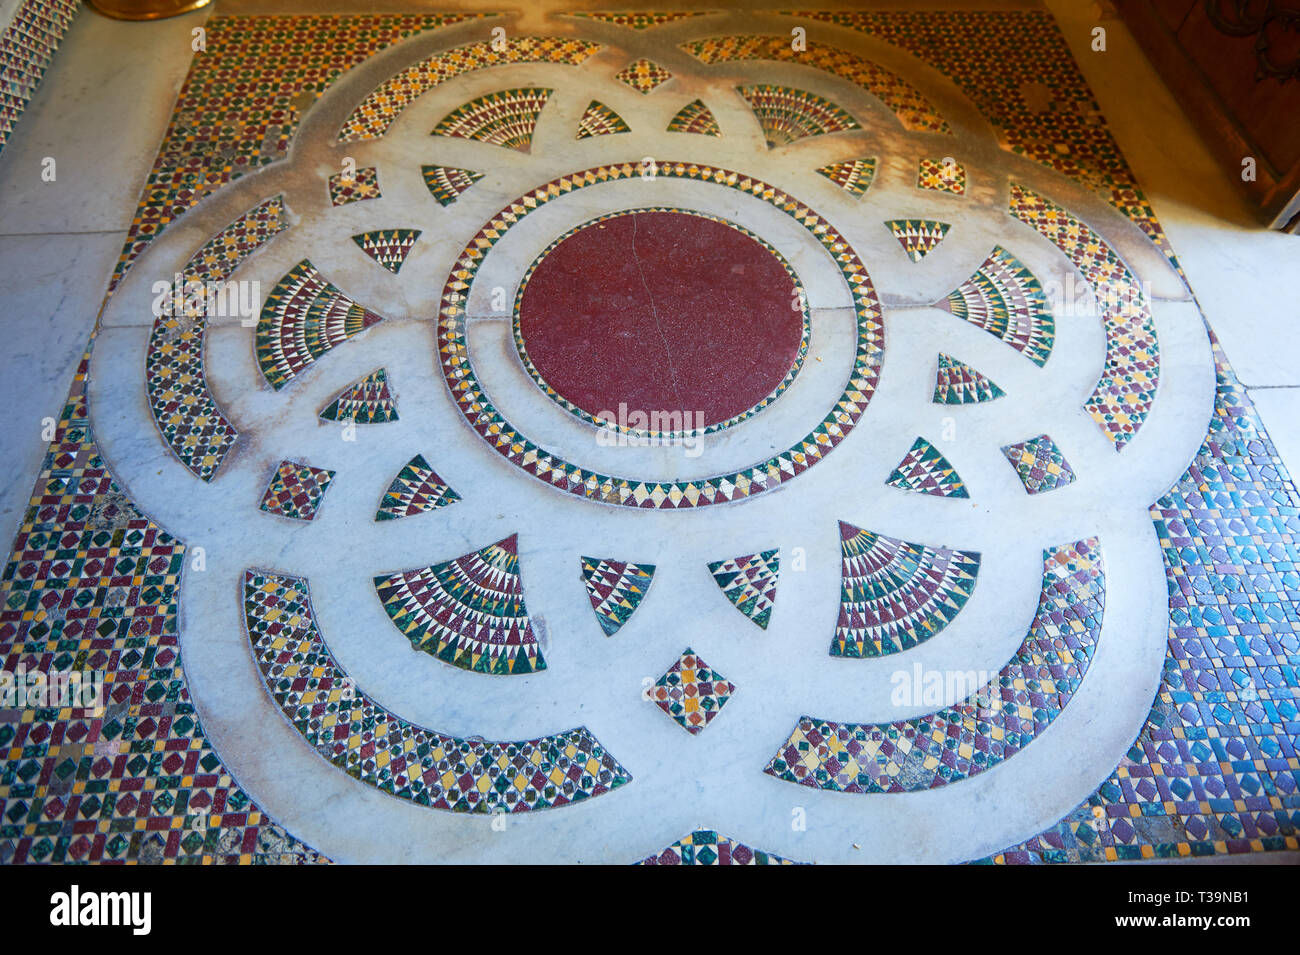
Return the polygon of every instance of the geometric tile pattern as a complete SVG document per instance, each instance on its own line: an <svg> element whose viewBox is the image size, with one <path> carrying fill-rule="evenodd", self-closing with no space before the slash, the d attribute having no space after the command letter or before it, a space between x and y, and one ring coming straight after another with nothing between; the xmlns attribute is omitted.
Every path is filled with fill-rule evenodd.
<svg viewBox="0 0 1300 955"><path fill-rule="evenodd" d="M669 123L666 129L671 132L683 132L714 136L721 136L721 130L713 114L701 100L696 99L682 108Z"/></svg>
<svg viewBox="0 0 1300 955"><path fill-rule="evenodd" d="M579 140L599 135L606 135L630 132L628 125L616 112L598 101L592 100L579 121L579 130L575 139Z"/></svg>
<svg viewBox="0 0 1300 955"><path fill-rule="evenodd" d="M1139 430L1153 403L1159 377L1159 349L1152 315L1139 281L1105 239L1066 210L1015 182L1011 184L1010 213L1054 243L1070 259L1093 289L1101 315L1106 343L1105 363L1100 378L1084 407L1119 451Z"/></svg>
<svg viewBox="0 0 1300 955"><path fill-rule="evenodd" d="M924 95L900 76L872 62L823 42L817 42L804 51L793 51L789 33L783 36L719 36L681 43L681 48L705 64L758 60L788 62L810 66L834 74L860 87L877 98L893 113L905 130L914 131L950 132L949 126Z"/></svg>
<svg viewBox="0 0 1300 955"><path fill-rule="evenodd" d="M642 58L634 61L613 76L614 78L627 85L644 95L649 93L672 78L672 74L662 67L647 59Z"/></svg>
<svg viewBox="0 0 1300 955"><path fill-rule="evenodd" d="M924 158L920 162L918 168L917 188L921 189L947 192L958 195L964 195L966 190L966 173L963 165L954 161L947 161Z"/></svg>
<svg viewBox="0 0 1300 955"><path fill-rule="evenodd" d="M625 624L647 594L656 566L582 556L581 561L581 573L592 607L605 634L610 637Z"/></svg>
<svg viewBox="0 0 1300 955"><path fill-rule="evenodd" d="M336 207L360 201L382 198L377 171L374 166L356 169L355 174L339 173L331 175L328 180L328 189L331 205Z"/></svg>
<svg viewBox="0 0 1300 955"><path fill-rule="evenodd" d="M304 259L291 269L273 288L264 305L256 332L256 353L262 372L274 389L279 390L325 352L380 321L383 317L358 305L325 279L308 260Z"/></svg>
<svg viewBox="0 0 1300 955"><path fill-rule="evenodd" d="M564 15L591 19L641 30L686 18L704 15L704 12L573 12Z"/></svg>
<svg viewBox="0 0 1300 955"><path fill-rule="evenodd" d="M59 44L80 6L76 0L21 0L16 9L8 9L11 15L0 39L0 53L3 57L5 85L0 92L0 151L2 151L19 117L34 94Z"/></svg>
<svg viewBox="0 0 1300 955"><path fill-rule="evenodd" d="M508 36L502 42L486 40L439 52L405 69L382 83L355 108L339 131L338 142L344 143L381 138L392 123L411 102L432 88L463 73L495 66L522 63L553 63L577 66L601 48L600 44L566 37Z"/></svg>
<svg viewBox="0 0 1300 955"><path fill-rule="evenodd" d="M858 328L854 366L845 390L827 416L800 443L739 472L691 480L653 482L601 474L568 462L528 440L491 404L479 383L468 353L465 324L465 298L485 255L499 238L531 211L556 198L597 183L630 179L641 176L639 164L630 162L600 166L558 178L526 194L493 216L459 254L443 292L438 321L438 346L443 375L464 418L490 446L520 468L562 491L619 506L659 508L699 507L748 497L784 483L816 463L851 432L875 388L883 348L880 306L863 265L841 234L820 216L767 183L714 167L665 160L657 163L656 177L708 182L758 197L789 215L810 231L835 259L853 297Z"/></svg>
<svg viewBox="0 0 1300 955"><path fill-rule="evenodd" d="M417 455L407 463L393 480L383 498L375 517L376 521L397 519L445 507L461 500L461 496L434 472L422 455Z"/></svg>
<svg viewBox="0 0 1300 955"><path fill-rule="evenodd" d="M333 400L319 415L323 420L340 421L352 420L357 423L380 423L398 420L395 402L388 385L385 369L380 368L344 389Z"/></svg>
<svg viewBox="0 0 1300 955"><path fill-rule="evenodd" d="M917 219L885 220L884 225L889 228L895 238L913 262L919 262L942 241L951 227L949 224L933 220Z"/></svg>
<svg viewBox="0 0 1300 955"><path fill-rule="evenodd" d="M313 520L317 513L324 495L336 472L324 469L319 469L285 460L277 468L262 498L260 510L298 520L308 521Z"/></svg>
<svg viewBox="0 0 1300 955"><path fill-rule="evenodd" d="M987 12L957 11L802 12L797 15L827 21L858 30L907 51L952 80L985 116L1003 149L1027 157L1103 195L1109 203L1139 226L1182 274L1169 242L1111 133L1053 15L1044 9Z"/></svg>
<svg viewBox="0 0 1300 955"><path fill-rule="evenodd" d="M755 554L745 555L721 561L709 562L708 568L715 581L726 597L746 616L762 629L766 629L774 603L779 572L779 548Z"/></svg>
<svg viewBox="0 0 1300 955"><path fill-rule="evenodd" d="M1050 436L1042 435L1003 447L1002 452L1015 469L1028 494L1035 494L1048 491L1073 483L1076 479L1074 472Z"/></svg>
<svg viewBox="0 0 1300 955"><path fill-rule="evenodd" d="M155 318L146 356L145 379L151 412L166 443L189 470L204 481L211 481L238 434L221 412L207 384L203 361L206 324L209 313L232 312L232 297L238 305L239 291L222 285L247 257L288 225L281 195L267 200L236 220L206 243L182 268L180 289L172 289Z"/></svg>
<svg viewBox="0 0 1300 955"><path fill-rule="evenodd" d="M1300 849L1300 686L1295 677L1300 647L1300 546L1300 498L1247 394L1234 375L1217 341L1213 341L1218 378L1214 412L1204 441L1185 474L1150 510L1163 554L1169 588L1170 621L1165 665L1150 714L1126 756L1090 797L1055 826L984 861L1001 863L1082 862L1190 857Z"/></svg>
<svg viewBox="0 0 1300 955"><path fill-rule="evenodd" d="M517 534L477 551L425 568L374 577L377 594L397 629L410 640L413 646L449 664L469 671L498 675L527 674L547 668L525 606L517 556Z"/></svg>
<svg viewBox="0 0 1300 955"><path fill-rule="evenodd" d="M322 639L313 613L307 579L248 569L244 583L244 610L248 635L257 664L270 695L298 732L326 759L361 782L419 805L455 812L493 813L522 812L564 806L606 793L630 781L631 777L583 726L536 740L490 742L479 737L455 738L412 723L387 710L355 686Z"/></svg>
<svg viewBox="0 0 1300 955"><path fill-rule="evenodd" d="M874 176L876 169L876 159L871 157L832 163L817 169L816 172L832 181L855 198L860 198L864 195Z"/></svg>
<svg viewBox="0 0 1300 955"><path fill-rule="evenodd" d="M830 652L831 657L866 658L885 656L912 648L933 637L957 616L974 589L981 559L979 553L921 545L871 532L840 521L842 560L841 607Z"/></svg>
<svg viewBox="0 0 1300 955"><path fill-rule="evenodd" d="M483 173L451 166L423 165L421 169L426 186L435 199L444 207L448 206L475 182L483 177Z"/></svg>
<svg viewBox="0 0 1300 955"><path fill-rule="evenodd" d="M797 865L801 864L765 851L758 850L722 835L715 830L703 829L694 831L669 845L659 852L643 859L636 865L689 865L712 866L735 865Z"/></svg>
<svg viewBox="0 0 1300 955"><path fill-rule="evenodd" d="M764 84L755 86L739 86L736 90L748 103L763 132L769 148L789 144L803 138L851 129L860 129L858 122L844 109L821 97L806 91L785 87Z"/></svg>
<svg viewBox="0 0 1300 955"><path fill-rule="evenodd" d="M393 229L362 233L351 237L360 249L389 271L397 274L414 244L421 234L421 230L409 229Z"/></svg>
<svg viewBox="0 0 1300 955"><path fill-rule="evenodd" d="M178 593L187 547L139 513L112 478L95 445L85 397L89 353L82 358L0 580L0 669L50 672L91 670L104 675L103 713L69 708L31 708L17 720L0 721L0 864L88 862L145 863L292 863L325 861L269 819L235 782L207 740L187 688L178 635Z"/></svg>
<svg viewBox="0 0 1300 955"><path fill-rule="evenodd" d="M945 298L935 303L934 307L944 310L985 330L1023 354L1040 367L1047 361L1054 343L1055 325L1041 285L1033 274L1015 257L1000 246L996 246L976 272Z"/></svg>
<svg viewBox="0 0 1300 955"><path fill-rule="evenodd" d="M887 485L940 497L969 498L966 487L951 464L942 453L923 437L918 437L907 454L885 481Z"/></svg>
<svg viewBox="0 0 1300 955"><path fill-rule="evenodd" d="M933 403L954 405L984 402L994 400L1005 395L1004 391L991 380L967 364L940 352L938 359L938 368L933 398Z"/></svg>
<svg viewBox="0 0 1300 955"><path fill-rule="evenodd" d="M480 141L528 153L537 120L551 94L551 89L530 87L504 90L482 96L462 105L445 116L432 131L432 135L445 136Z"/></svg>
<svg viewBox="0 0 1300 955"><path fill-rule="evenodd" d="M649 699L692 735L698 734L713 720L736 691L736 687L713 670L688 647L649 690Z"/></svg>
<svg viewBox="0 0 1300 955"><path fill-rule="evenodd" d="M1043 586L1035 619L1016 654L989 682L958 703L929 714L886 724L838 723L806 716L800 719L790 737L764 769L771 776L810 787L848 793L906 792L933 789L971 777L998 766L1038 738L1068 704L1086 674L1100 634L1105 592L1103 565L1095 538L1044 550Z"/></svg>
<svg viewBox="0 0 1300 955"><path fill-rule="evenodd" d="M166 225L222 186L285 156L304 112L338 76L380 50L408 37L443 26L479 17L475 14L345 16L329 14L289 18L265 16L211 16L206 22L206 51L192 60L110 283L110 295L131 264Z"/></svg>

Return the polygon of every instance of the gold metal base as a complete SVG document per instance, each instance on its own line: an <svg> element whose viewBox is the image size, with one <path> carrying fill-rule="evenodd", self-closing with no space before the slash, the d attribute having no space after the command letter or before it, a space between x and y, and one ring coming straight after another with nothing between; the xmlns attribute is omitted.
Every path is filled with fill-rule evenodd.
<svg viewBox="0 0 1300 955"><path fill-rule="evenodd" d="M170 17L193 11L209 5L213 0L88 0L89 4L97 11L109 17L124 20L151 20Z"/></svg>

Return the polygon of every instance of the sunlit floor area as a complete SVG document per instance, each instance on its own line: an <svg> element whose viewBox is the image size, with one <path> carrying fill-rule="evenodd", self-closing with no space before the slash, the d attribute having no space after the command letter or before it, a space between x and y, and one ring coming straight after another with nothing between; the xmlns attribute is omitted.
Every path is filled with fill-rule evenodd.
<svg viewBox="0 0 1300 955"><path fill-rule="evenodd" d="M363 5L219 2L160 22L121 22L64 2L66 33L0 152L0 284L6 331L0 520L13 545L0 582L0 862L790 864L1291 861L1300 845L1300 500L1286 464L1300 465L1299 237L1260 227L1120 22L1089 4L1020 2L625 11L548 0L524 10L460 4Z"/></svg>

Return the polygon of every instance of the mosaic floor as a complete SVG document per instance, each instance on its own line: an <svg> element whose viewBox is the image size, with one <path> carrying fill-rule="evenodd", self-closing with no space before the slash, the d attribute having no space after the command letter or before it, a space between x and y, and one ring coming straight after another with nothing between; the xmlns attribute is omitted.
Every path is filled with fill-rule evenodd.
<svg viewBox="0 0 1300 955"><path fill-rule="evenodd" d="M887 862L1053 863L1206 856L1300 849L1299 496L1192 296L1178 261L1048 12L579 13L214 17L186 79L0 583L0 652L8 675L80 671L103 676L102 706L48 698L0 709L0 862L573 862L679 865Z"/></svg>

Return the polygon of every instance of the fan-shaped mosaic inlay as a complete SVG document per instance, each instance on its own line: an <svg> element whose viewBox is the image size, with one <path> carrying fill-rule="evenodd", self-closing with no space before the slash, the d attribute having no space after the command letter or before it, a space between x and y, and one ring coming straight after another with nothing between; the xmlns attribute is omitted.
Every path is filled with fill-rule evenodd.
<svg viewBox="0 0 1300 955"><path fill-rule="evenodd" d="M624 120L612 109L600 102L593 100L588 106L579 121L579 129L575 139L580 140L594 136L618 134L630 132L630 129Z"/></svg>
<svg viewBox="0 0 1300 955"><path fill-rule="evenodd" d="M816 171L839 186L855 198L861 198L869 187L876 171L876 158L863 158L834 163L818 168Z"/></svg>
<svg viewBox="0 0 1300 955"><path fill-rule="evenodd" d="M421 169L425 183L431 194L441 205L445 207L456 201L458 197L474 183L483 177L483 173L471 170L448 166L424 165Z"/></svg>
<svg viewBox="0 0 1300 955"><path fill-rule="evenodd" d="M997 384L967 364L940 352L933 400L937 404L962 404L986 402L1002 397L1006 394Z"/></svg>
<svg viewBox="0 0 1300 955"><path fill-rule="evenodd" d="M740 865L797 865L801 864L771 853L755 849L710 829L698 829L672 843L659 852L641 860L638 865L674 865L707 866Z"/></svg>
<svg viewBox="0 0 1300 955"><path fill-rule="evenodd" d="M779 548L709 563L708 568L718 586L739 611L761 628L766 629L773 609L779 572Z"/></svg>
<svg viewBox="0 0 1300 955"><path fill-rule="evenodd" d="M947 458L925 438L918 437L909 451L887 479L886 483L891 486L939 497L968 498L969 494L963 482Z"/></svg>
<svg viewBox="0 0 1300 955"><path fill-rule="evenodd" d="M211 481L237 437L236 430L220 411L207 383L203 357L207 316L241 309L240 286L224 284L246 258L287 226L282 197L278 196L259 204L208 241L182 268L180 289L172 288L162 302L150 336L145 366L145 381L154 420L169 447L192 473L205 481ZM223 300L210 302L209 295Z"/></svg>
<svg viewBox="0 0 1300 955"><path fill-rule="evenodd" d="M810 787L849 793L905 792L931 789L958 782L998 766L1034 741L1069 703L1086 674L1100 636L1105 594L1104 566L1095 538L1044 550L1043 586L1035 619L1015 656L987 683L968 688L966 675L948 682L972 693L960 702L927 715L886 724L839 723L805 716L799 721L789 739L764 770L775 777ZM951 695L952 685L933 687L938 696ZM933 671L944 685L942 671Z"/></svg>
<svg viewBox="0 0 1300 955"><path fill-rule="evenodd" d="M695 12L676 11L670 12L594 12L572 12L569 16L584 18L627 27L637 30L642 30L659 25L697 16L705 15L705 11Z"/></svg>
<svg viewBox="0 0 1300 955"><path fill-rule="evenodd" d="M385 369L380 368L350 385L335 397L329 405L320 412L319 418L334 421L352 421L358 423L380 423L398 420L395 400L390 390Z"/></svg>
<svg viewBox="0 0 1300 955"><path fill-rule="evenodd" d="M521 579L518 572L517 539L514 535L480 550L430 567L374 577L378 597L397 628L411 641L412 645L454 666L471 671L497 675L527 674L547 668L524 603Z"/></svg>
<svg viewBox="0 0 1300 955"><path fill-rule="evenodd" d="M475 140L528 153L538 118L553 91L545 88L528 87L500 91L483 96L461 106L445 116L432 131L433 135Z"/></svg>
<svg viewBox="0 0 1300 955"><path fill-rule="evenodd" d="M919 262L942 241L951 227L948 223L922 219L905 219L901 220L888 220L884 224L891 232L912 261Z"/></svg>
<svg viewBox="0 0 1300 955"><path fill-rule="evenodd" d="M1010 213L1053 242L1074 264L1094 290L1106 339L1106 357L1101 377L1084 407L1119 451L1135 435L1151 409L1159 378L1159 348L1152 315L1140 282L1103 237L1067 211L1026 187L1011 183Z"/></svg>
<svg viewBox="0 0 1300 955"><path fill-rule="evenodd" d="M769 147L787 145L803 138L841 131L861 128L857 121L842 107L810 92L787 87L763 84L737 87L737 91L748 103L763 132Z"/></svg>
<svg viewBox="0 0 1300 955"><path fill-rule="evenodd" d="M793 50L790 34L770 36L722 36L685 42L681 48L705 64L760 60L795 63L814 67L833 74L859 86L876 97L890 110L906 130L950 132L948 124L927 99L916 88L893 72L847 51L839 49L821 41L809 45L807 50Z"/></svg>
<svg viewBox="0 0 1300 955"><path fill-rule="evenodd" d="M390 272L397 274L414 244L421 234L419 229L391 229L362 233L351 237L361 250Z"/></svg>
<svg viewBox="0 0 1300 955"><path fill-rule="evenodd" d="M670 121L667 127L667 131L692 133L713 136L721 136L721 130L713 113L702 101L697 99L683 107Z"/></svg>
<svg viewBox="0 0 1300 955"><path fill-rule="evenodd" d="M516 296L514 339L524 367L550 398L586 421L634 434L677 435L713 432L736 424L770 404L794 381L806 356L810 327L808 310L790 306L808 299L788 263L776 250L747 230L718 217L681 210L649 208L606 215L568 231L546 247L525 273ZM610 332L610 315L618 315L617 334Z"/></svg>
<svg viewBox="0 0 1300 955"><path fill-rule="evenodd" d="M655 565L626 562L609 559L600 559L583 556L580 560L582 577L594 612L605 634L610 637L626 623L645 597L653 579Z"/></svg>
<svg viewBox="0 0 1300 955"><path fill-rule="evenodd" d="M601 474L570 463L541 448L519 433L488 400L472 368L465 333L465 300L478 269L493 244L521 218L550 200L596 184L640 177L641 169L632 163L596 167L555 180L531 192L493 217L461 253L444 289L438 327L439 354L445 378L465 419L493 448L521 468L565 492L621 506L667 508L703 506L748 497L785 482L819 461L852 430L874 391L883 349L883 327L878 300L862 263L845 240L826 220L766 182L714 167L667 161L657 164L656 179L681 179L712 183L756 196L795 218L827 249L842 272L854 301L858 327L853 370L846 387L828 415L798 444L742 471L702 479L655 482Z"/></svg>
<svg viewBox="0 0 1300 955"><path fill-rule="evenodd" d="M393 480L383 498L375 517L376 521L399 519L448 506L461 500L461 496L433 470L422 455L418 454L407 463Z"/></svg>
<svg viewBox="0 0 1300 955"><path fill-rule="evenodd" d="M1023 354L1040 367L1046 363L1054 344L1055 324L1040 283L1022 262L998 245L977 271L936 306L985 330Z"/></svg>
<svg viewBox="0 0 1300 955"><path fill-rule="evenodd" d="M607 793L631 781L631 776L583 726L544 738L507 742L455 738L414 724L386 710L354 685L325 644L316 625L306 579L249 569L244 580L244 614L254 657L270 695L303 738L327 760L366 784L419 805L457 812L520 812L564 806Z"/></svg>
<svg viewBox="0 0 1300 955"><path fill-rule="evenodd" d="M256 351L261 371L273 388L279 390L327 351L382 320L381 316L358 305L325 279L308 260L304 259L285 275L271 291L263 308L256 332Z"/></svg>
<svg viewBox="0 0 1300 955"><path fill-rule="evenodd" d="M567 37L507 36L502 40L483 41L437 53L391 77L370 93L356 108L345 122L337 140L344 143L383 137L392 123L411 102L432 88L465 72L514 63L549 63L579 65L601 48L600 44Z"/></svg>
<svg viewBox="0 0 1300 955"><path fill-rule="evenodd" d="M842 560L841 605L830 655L855 658L878 657L900 652L925 642L949 624L962 609L974 589L980 565L979 553L939 547L934 548L871 532L840 521Z"/></svg>

